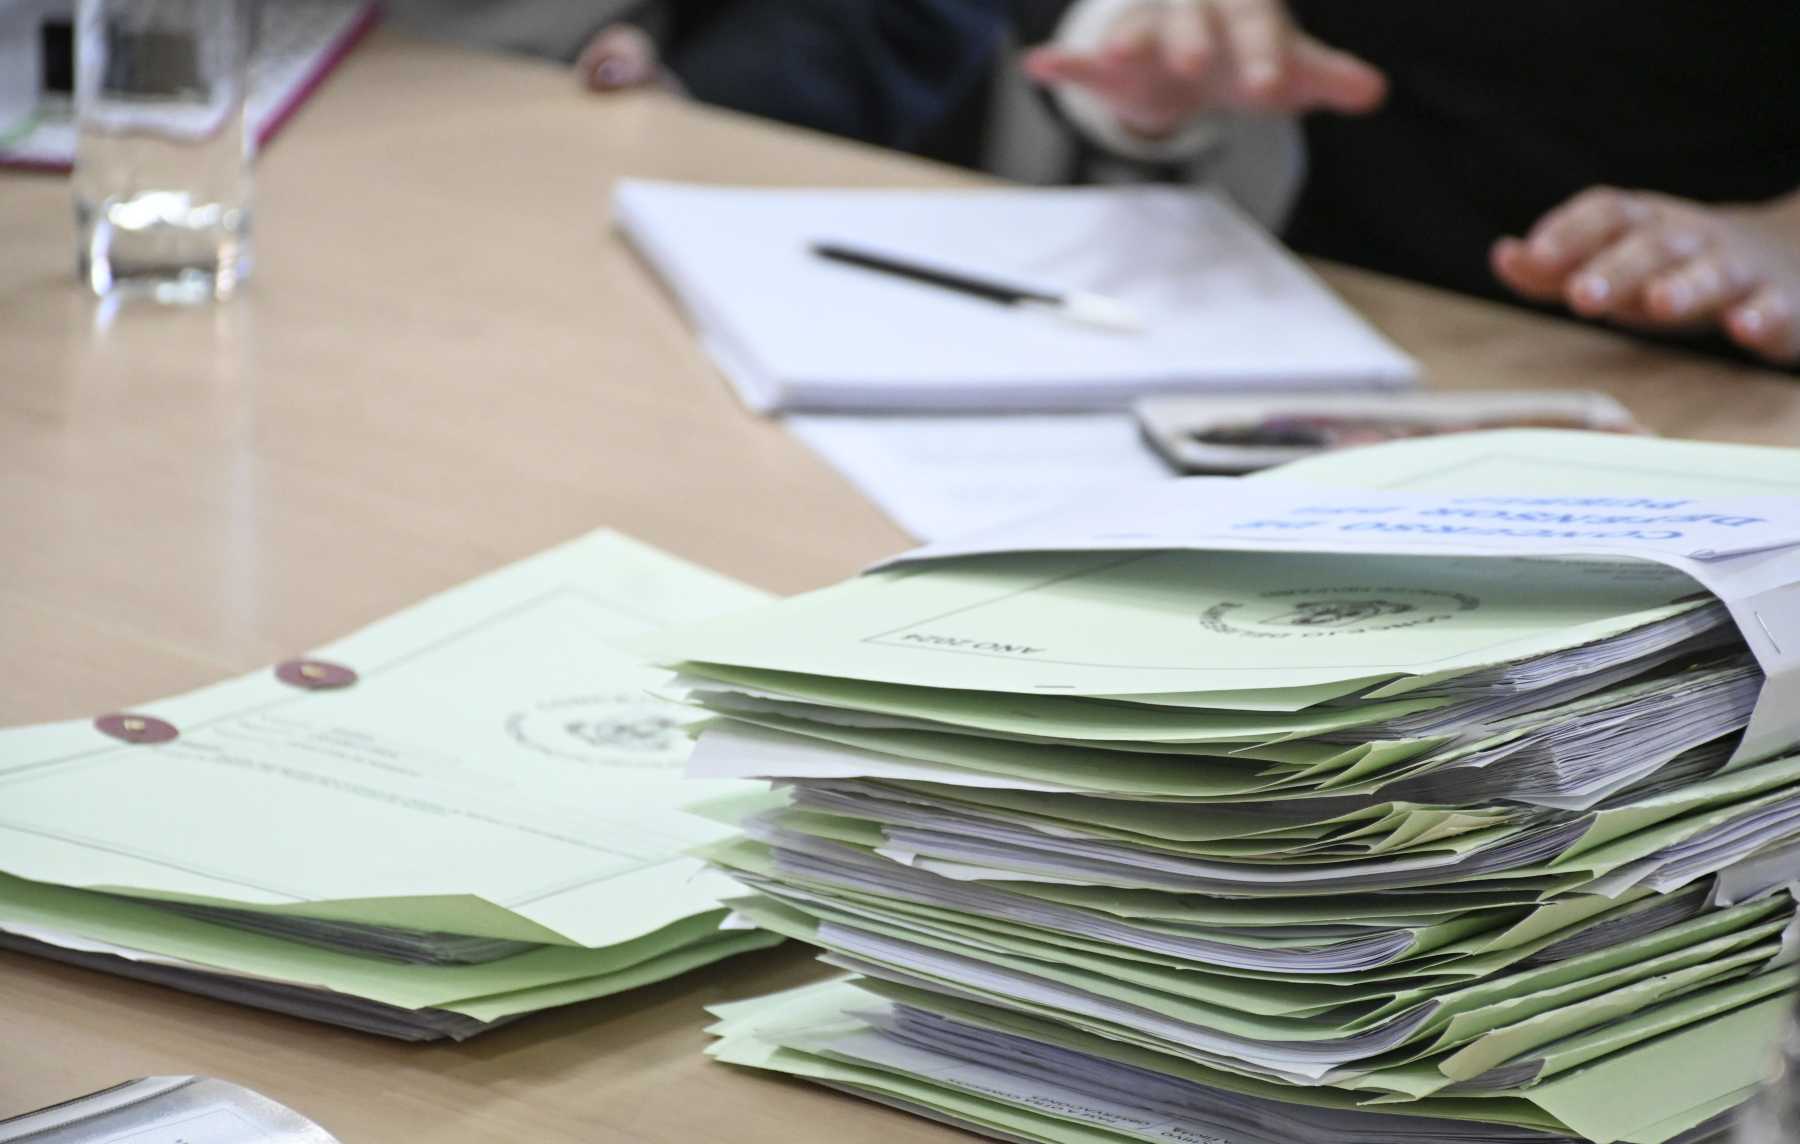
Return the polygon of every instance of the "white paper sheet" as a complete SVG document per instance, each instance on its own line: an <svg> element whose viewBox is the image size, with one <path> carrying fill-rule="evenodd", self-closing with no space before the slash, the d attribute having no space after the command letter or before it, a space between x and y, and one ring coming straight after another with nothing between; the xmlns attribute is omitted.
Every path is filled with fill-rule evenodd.
<svg viewBox="0 0 1800 1144"><path fill-rule="evenodd" d="M787 427L916 539L929 540L982 529L1047 510L1097 488L1173 476L1143 441L1130 413L1099 413L923 416L791 415L784 420Z"/></svg>
<svg viewBox="0 0 1800 1144"><path fill-rule="evenodd" d="M1490 555L1612 555L1658 561L1694 574L1689 565L1800 545L1800 498L1788 496L1617 496L1519 494L1502 488L1486 494L1341 487L1282 479L1250 481L1229 477L1195 477L1178 481L1139 483L1125 500L1101 493L1056 505L1039 517L1011 522L989 532L960 537L909 552L893 563L984 553L1202 548L1215 550Z"/></svg>

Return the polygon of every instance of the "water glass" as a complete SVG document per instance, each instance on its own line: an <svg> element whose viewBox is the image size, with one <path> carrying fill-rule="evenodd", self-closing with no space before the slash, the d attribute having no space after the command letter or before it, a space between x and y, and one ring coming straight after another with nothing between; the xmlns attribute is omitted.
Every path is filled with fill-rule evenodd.
<svg viewBox="0 0 1800 1144"><path fill-rule="evenodd" d="M254 140L246 130L246 92L255 0L77 0L75 90L77 147L73 179L81 278L97 296L124 290L147 293L162 301L189 302L228 297L242 284L251 267L251 163Z"/></svg>

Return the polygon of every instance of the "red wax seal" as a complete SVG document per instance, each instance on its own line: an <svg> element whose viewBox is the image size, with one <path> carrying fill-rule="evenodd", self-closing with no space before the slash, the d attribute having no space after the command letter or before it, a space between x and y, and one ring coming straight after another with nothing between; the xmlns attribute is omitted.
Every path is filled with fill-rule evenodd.
<svg viewBox="0 0 1800 1144"><path fill-rule="evenodd" d="M298 659L285 662L276 667L275 674L283 682L308 690L323 690L345 687L357 682L358 676L353 670L330 662L308 659Z"/></svg>
<svg viewBox="0 0 1800 1144"><path fill-rule="evenodd" d="M170 741L178 737L178 731L173 725L163 720L149 716L123 713L105 715L95 720L95 727L104 734L131 744L152 744Z"/></svg>

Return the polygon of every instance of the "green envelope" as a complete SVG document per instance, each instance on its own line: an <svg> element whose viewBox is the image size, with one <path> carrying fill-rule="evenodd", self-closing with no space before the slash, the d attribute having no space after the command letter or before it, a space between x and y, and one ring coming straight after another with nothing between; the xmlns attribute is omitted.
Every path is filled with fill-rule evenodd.
<svg viewBox="0 0 1800 1144"><path fill-rule="evenodd" d="M948 1115L988 1130L1020 1134L1031 1140L1102 1142L1148 1139L1127 1120L1082 1120L1096 1115L1079 1101L1023 1102L999 1088L958 1088L958 1071L947 1062L928 1075L871 1067L834 1046L854 1046L854 1036L870 1026L859 1016L883 1009L882 1000L914 1007L972 1027L1038 1042L1235 1093L1354 1115L1360 1108L1408 1117L1471 1121L1583 1136L1597 1141L1657 1144L1741 1099L1752 1081L1711 1099L1699 1091L1754 1074L1741 1054L1724 1053L1715 1066L1682 1076L1637 1102L1641 1085L1618 1083L1631 1071L1662 1063L1652 1053L1621 1053L1566 1087L1542 1086L1525 1094L1479 1098L1439 1096L1399 1105L1359 1106L1355 1097L1328 1089L1293 1090L1158 1056L1125 1043L935 993L875 981L857 980L854 985L839 981L712 1009L719 1020L708 1030L719 1039L707 1052L721 1062L780 1072L903 1102L903 1107ZM1696 1030L1696 1038L1717 1046L1770 1027L1769 1014L1751 1007Z"/></svg>
<svg viewBox="0 0 1800 1144"><path fill-rule="evenodd" d="M0 876L0 930L68 935L224 973L328 990L407 1009L437 1008L460 1012L479 1002L486 1012L497 1012L489 999L510 994L529 1008L545 1007L523 995L531 991L582 989L581 982L655 980L658 970L705 954L698 964L779 940L764 933L719 933L722 909L690 918L636 940L597 950L547 946L491 962L469 965L418 965L358 956L193 919L127 899Z"/></svg>
<svg viewBox="0 0 1800 1144"><path fill-rule="evenodd" d="M643 638L637 645L662 662L703 675L714 665L906 686L1064 696L1092 696L1253 688L1259 679L1278 689L1480 667L1554 652L1622 633L1691 608L1692 581L1675 572L1610 579L1540 561L1527 578L1513 561L1341 555L1159 552L1127 554L1037 554L968 558L874 574L712 622ZM1411 609L1388 624L1377 620L1339 639L1272 639L1239 615L1278 618L1296 596L1378 590Z"/></svg>

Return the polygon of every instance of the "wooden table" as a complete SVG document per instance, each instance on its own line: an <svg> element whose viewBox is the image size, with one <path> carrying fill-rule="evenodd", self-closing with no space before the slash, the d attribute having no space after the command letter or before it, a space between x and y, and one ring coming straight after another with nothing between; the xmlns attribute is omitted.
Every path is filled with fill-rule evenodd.
<svg viewBox="0 0 1800 1144"><path fill-rule="evenodd" d="M717 378L665 296L607 227L608 184L619 175L767 183L945 186L971 175L649 96L590 98L562 70L375 37L299 116L258 167L256 279L246 297L222 307L186 311L97 305L75 287L67 185L55 177L0 176L0 724L82 716L206 684L324 642L434 591L604 524L772 590L793 591L832 581L906 542L900 532L777 426L744 413ZM245 1082L318 1118L346 1141L746 1141L959 1139L943 1129L837 1096L704 1063L701 1004L797 984L814 974L804 950L783 949L635 993L544 1015L463 1045L408 1046L9 955L0 955L0 1116L143 1075L197 1072ZM1323 268L1330 282L1425 364L1435 385L1594 386L1616 394L1653 428L1674 435L1776 443L1800 440L1800 391L1780 376L1644 347L1614 336L1348 270Z"/></svg>

